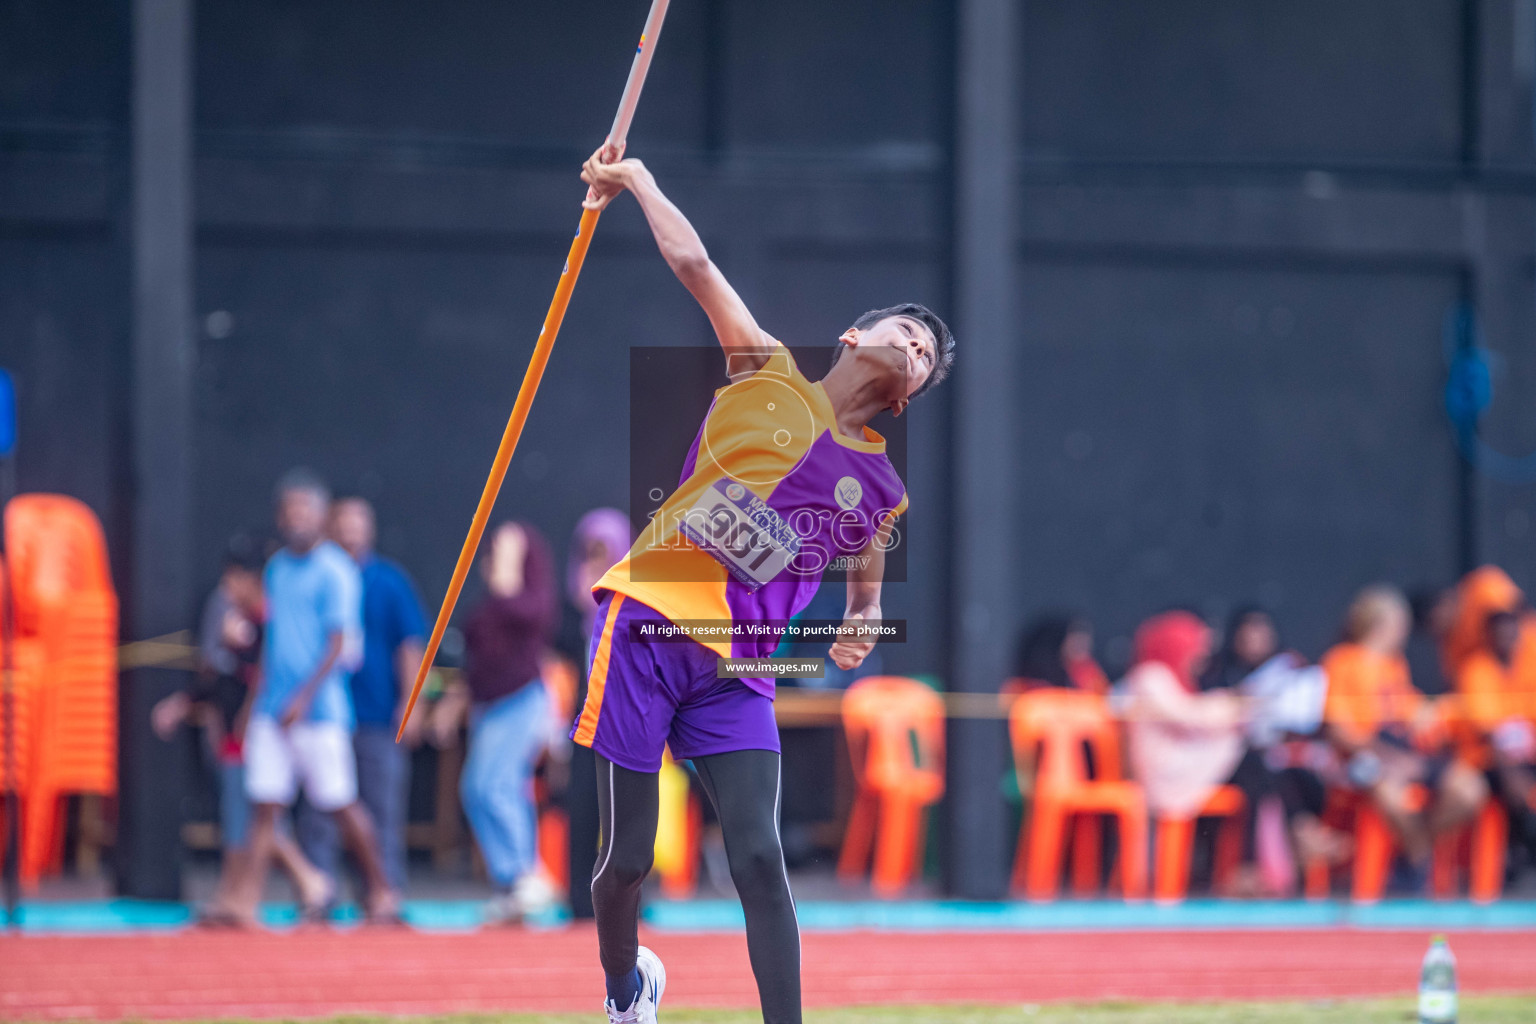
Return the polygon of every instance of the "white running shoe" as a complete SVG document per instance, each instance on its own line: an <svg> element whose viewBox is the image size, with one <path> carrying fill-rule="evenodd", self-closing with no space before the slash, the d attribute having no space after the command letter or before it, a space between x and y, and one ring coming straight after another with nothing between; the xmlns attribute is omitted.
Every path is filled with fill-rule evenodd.
<svg viewBox="0 0 1536 1024"><path fill-rule="evenodd" d="M657 1024L657 1011L665 989L666 981L665 968L657 955L645 946L639 946L637 962L641 984L640 991L633 1004L626 1010L620 1012L611 1000L607 1000L604 1005L610 1024Z"/></svg>

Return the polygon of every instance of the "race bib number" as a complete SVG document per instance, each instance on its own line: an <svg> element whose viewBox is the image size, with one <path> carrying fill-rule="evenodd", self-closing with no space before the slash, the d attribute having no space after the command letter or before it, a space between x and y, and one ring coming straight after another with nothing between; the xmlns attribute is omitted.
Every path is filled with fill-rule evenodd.
<svg viewBox="0 0 1536 1024"><path fill-rule="evenodd" d="M754 591L775 578L800 551L801 539L779 514L743 485L735 482L717 481L703 493L686 514L679 527L682 534L721 563L740 582Z"/></svg>

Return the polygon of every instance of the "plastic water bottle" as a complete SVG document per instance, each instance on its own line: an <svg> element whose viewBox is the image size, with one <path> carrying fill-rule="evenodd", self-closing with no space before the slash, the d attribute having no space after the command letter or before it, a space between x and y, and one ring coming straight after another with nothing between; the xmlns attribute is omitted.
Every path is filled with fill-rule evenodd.
<svg viewBox="0 0 1536 1024"><path fill-rule="evenodd" d="M1456 1024L1458 1009L1456 962L1444 935L1437 935L1432 938L1430 946L1422 962L1418 1001L1418 1021L1422 1024Z"/></svg>

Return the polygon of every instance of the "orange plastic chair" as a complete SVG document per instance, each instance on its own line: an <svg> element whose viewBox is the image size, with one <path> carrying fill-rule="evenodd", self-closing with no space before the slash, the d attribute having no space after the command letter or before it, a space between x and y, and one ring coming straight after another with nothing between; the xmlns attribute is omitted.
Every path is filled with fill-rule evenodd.
<svg viewBox="0 0 1536 1024"><path fill-rule="evenodd" d="M1351 896L1355 903L1376 903L1383 897L1390 870L1392 858L1398 844L1388 822L1368 798L1357 799L1355 814L1355 848ZM1421 810L1427 801L1428 793L1420 786L1411 787L1407 803L1411 810Z"/></svg>
<svg viewBox="0 0 1536 1024"><path fill-rule="evenodd" d="M1038 747L1032 813L1021 832L1013 870L1013 885L1035 901L1054 900L1059 890L1066 824L1074 816L1115 814L1120 826L1120 881L1126 899L1140 899L1146 896L1148 818L1141 787L1120 777L1119 731L1102 696L1053 688L1020 695L1010 712L1010 734L1021 791L1027 791L1025 777ZM1092 751L1100 777L1090 781L1083 749L1085 742Z"/></svg>
<svg viewBox="0 0 1536 1024"><path fill-rule="evenodd" d="M1068 847L1072 890L1075 895L1085 897L1095 895L1100 889L1103 870L1102 855L1102 824L1099 816L1086 814L1075 815ZM1005 710L1011 708L1014 700L1020 695L1045 688L1024 678L1012 678L1004 682L1000 688L1001 703Z"/></svg>
<svg viewBox="0 0 1536 1024"><path fill-rule="evenodd" d="M1367 903L1379 900L1384 891L1396 842L1388 824L1366 795L1354 790L1333 789L1329 791L1324 820L1333 827L1351 831L1354 837L1354 850L1351 862L1351 894L1354 901ZM1317 900L1326 898L1331 892L1332 870L1326 861L1315 860L1304 863L1304 888L1307 898ZM1415 788L1409 795L1410 802L1421 806L1426 796L1421 788Z"/></svg>
<svg viewBox="0 0 1536 1024"><path fill-rule="evenodd" d="M1474 901L1486 903L1498 899L1502 892L1508 833L1508 815L1496 800L1489 800L1469 827L1436 840L1431 865L1431 890L1437 898L1450 898L1456 888L1459 853L1465 847L1469 863L1469 895ZM1332 791L1325 818L1336 827L1347 827L1352 819L1355 846L1351 877L1351 898L1355 903L1376 903L1383 897L1398 843L1388 823L1367 797L1354 791ZM1331 875L1327 863L1311 862L1304 865L1306 897L1320 900L1329 894ZM1416 785L1409 790L1409 808L1422 810L1428 799L1428 791Z"/></svg>
<svg viewBox="0 0 1536 1024"><path fill-rule="evenodd" d="M0 793L15 792L23 801L31 786L34 742L43 660L41 645L35 640L14 638L12 650L12 681L14 716L14 747L13 752L14 778L9 777L4 750L0 746ZM5 728L4 718L0 718L0 731ZM3 694L3 680L0 680L0 694ZM5 613L0 603L0 615ZM0 572L5 564L0 562ZM0 706L0 716L5 712Z"/></svg>
<svg viewBox="0 0 1536 1024"><path fill-rule="evenodd" d="M1331 788L1327 792L1323 821L1333 828L1353 834L1356 817L1356 809L1362 798L1356 791ZM1302 863L1303 891L1306 898L1314 901L1326 899L1331 895L1334 869L1330 863L1321 859L1304 859Z"/></svg>
<svg viewBox="0 0 1536 1024"><path fill-rule="evenodd" d="M1159 904L1176 904L1186 898L1189 881L1191 856L1196 823L1199 818L1220 817L1225 819L1217 836L1214 874L1217 885L1230 876L1241 863L1244 832L1245 795L1237 787L1226 785L1217 788L1196 816L1187 818L1158 817L1157 826L1153 891L1154 899Z"/></svg>
<svg viewBox="0 0 1536 1024"><path fill-rule="evenodd" d="M15 747L13 752L15 779L9 777L3 746L0 746L0 794L14 791L23 794L28 787L30 778L31 752L38 672L42 659L42 649L34 639L12 636L11 654L13 675L12 679L15 713L13 732ZM8 586L0 586L0 624L7 613L6 607ZM6 727L4 706L0 703L0 743L3 743L3 731ZM0 557L0 574L8 570L7 562ZM4 679L0 676L0 702L4 699Z"/></svg>
<svg viewBox="0 0 1536 1024"><path fill-rule="evenodd" d="M1437 842L1432 870L1432 889L1435 896L1442 899L1452 898L1456 894L1462 863L1466 864L1468 897L1474 902L1486 904L1497 901L1502 895L1507 855L1509 822L1507 810L1496 798L1489 798L1470 825Z"/></svg>
<svg viewBox="0 0 1536 1024"><path fill-rule="evenodd" d="M838 864L838 877L847 883L859 879L873 856L872 889L880 896L894 896L907 886L917 870L926 833L926 809L944 793L944 754L945 710L942 697L925 684L909 678L880 676L858 680L847 690L842 703L842 717L854 771L856 792Z"/></svg>
<svg viewBox="0 0 1536 1024"><path fill-rule="evenodd" d="M24 884L31 888L57 859L62 821L59 811L62 796L69 793L113 794L116 790L117 677L116 652L119 607L111 585L103 533L95 516L83 503L60 495L32 494L15 497L5 508L4 523L15 602L18 649L27 641L36 645L41 657L30 703L28 779L24 793L23 838L20 871Z"/></svg>

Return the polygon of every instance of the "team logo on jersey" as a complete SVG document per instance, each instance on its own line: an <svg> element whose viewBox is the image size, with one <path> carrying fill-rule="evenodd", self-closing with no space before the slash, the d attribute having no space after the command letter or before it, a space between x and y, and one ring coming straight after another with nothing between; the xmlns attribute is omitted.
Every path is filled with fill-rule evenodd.
<svg viewBox="0 0 1536 1024"><path fill-rule="evenodd" d="M726 486L725 491L726 495L733 501L738 501L744 497L745 489L740 483L731 483Z"/></svg>
<svg viewBox="0 0 1536 1024"><path fill-rule="evenodd" d="M851 476L844 476L837 482L834 492L835 499L840 508L850 511L858 505L862 497L862 487L858 480Z"/></svg>

